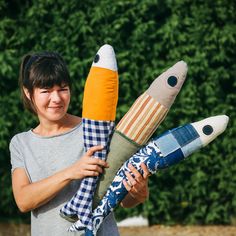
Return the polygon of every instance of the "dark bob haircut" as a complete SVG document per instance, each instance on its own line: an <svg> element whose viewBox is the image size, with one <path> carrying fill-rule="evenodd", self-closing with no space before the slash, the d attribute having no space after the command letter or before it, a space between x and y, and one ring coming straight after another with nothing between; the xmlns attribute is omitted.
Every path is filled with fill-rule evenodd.
<svg viewBox="0 0 236 236"><path fill-rule="evenodd" d="M61 56L57 53L53 52L42 52L40 53L28 54L24 56L21 63L19 79L19 85L21 90L21 94L24 106L27 109L34 114L37 114L33 101L33 96L34 88L51 88L56 85L61 86L67 85L71 90L71 82L68 70L66 65L64 61ZM31 99L28 99L24 92L24 88L28 90Z"/></svg>

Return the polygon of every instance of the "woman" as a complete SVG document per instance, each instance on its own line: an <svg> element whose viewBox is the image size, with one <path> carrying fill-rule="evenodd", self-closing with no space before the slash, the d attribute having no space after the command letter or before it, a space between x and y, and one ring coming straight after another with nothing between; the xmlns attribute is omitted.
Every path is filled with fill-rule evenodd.
<svg viewBox="0 0 236 236"><path fill-rule="evenodd" d="M45 53L28 54L22 60L20 72L19 81L23 102L26 108L38 117L39 124L34 128L16 135L11 140L10 146L12 169L12 184L15 200L21 212L26 212L31 211L31 235L34 236L38 235L42 236L55 235L59 236L67 234L66 230L71 224L59 216L59 210L74 194L78 188L81 179L87 176L97 176L103 172L103 168L108 168L107 162L92 157L95 151L102 150L102 146L94 146L85 153L84 152L81 118L67 113L70 100L71 81L66 65L62 58L57 53L43 52ZM145 201L148 196L148 189L147 185L149 172L144 164L143 166L144 174L142 177L134 167L130 167L135 177L127 175L129 181L124 183L129 193L121 204L124 207L132 207ZM104 222L97 235L119 235L117 227L112 213ZM81 235L78 231L75 235ZM73 235L71 232L67 235Z"/></svg>

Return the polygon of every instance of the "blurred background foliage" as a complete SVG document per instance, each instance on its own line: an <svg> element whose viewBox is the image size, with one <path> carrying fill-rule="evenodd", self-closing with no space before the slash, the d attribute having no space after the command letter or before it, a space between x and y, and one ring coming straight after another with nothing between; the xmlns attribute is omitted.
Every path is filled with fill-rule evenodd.
<svg viewBox="0 0 236 236"><path fill-rule="evenodd" d="M20 214L13 200L11 185L10 160L8 146L10 140L13 135L36 125L38 121L22 108L18 87L18 75L20 60L22 56L30 51L58 51L67 62L74 85L70 111L76 115L81 115L81 105L83 94L84 83L94 56L99 47L106 43L111 44L115 49L118 61L120 85L119 94L119 102L117 112L117 121L123 116L135 100L150 84L160 73L180 60L185 60L189 67L187 80L168 115L156 134L160 134L165 130L210 116L221 114L226 114L231 118L226 132L206 148L195 154L183 163L150 177L150 199L145 203L133 209L116 209L116 215L118 219L133 215L141 214L149 218L150 224L236 224L236 166L235 162L236 144L235 104L236 96L236 66L235 62L236 34L236 2L232 0L174 0L133 0L129 1L119 0L113 2L106 0L95 1L59 0L0 0L0 158L0 176L1 192L0 211L2 220L29 220L29 215Z"/></svg>

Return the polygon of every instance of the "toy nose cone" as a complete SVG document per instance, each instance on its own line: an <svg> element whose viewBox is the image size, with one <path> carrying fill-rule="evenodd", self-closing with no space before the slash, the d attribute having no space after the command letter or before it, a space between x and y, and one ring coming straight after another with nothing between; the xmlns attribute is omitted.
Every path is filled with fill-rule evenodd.
<svg viewBox="0 0 236 236"><path fill-rule="evenodd" d="M213 140L222 133L224 132L228 124L229 118L228 116L224 115L220 115L216 116L210 117L200 121L193 123L192 124L198 133L202 142L203 146L205 146Z"/></svg>
<svg viewBox="0 0 236 236"><path fill-rule="evenodd" d="M223 125L223 129L225 130L227 126L229 121L229 117L226 115L222 115L222 119L221 117Z"/></svg>
<svg viewBox="0 0 236 236"><path fill-rule="evenodd" d="M99 67L115 71L119 70L117 68L117 63L115 53L113 48L111 45L105 44L100 48L95 56L92 66Z"/></svg>
<svg viewBox="0 0 236 236"><path fill-rule="evenodd" d="M186 78L188 67L187 68L187 63L183 61L179 61L156 78L150 86L146 92L149 95L153 98L158 102L168 109L170 108L173 103L183 84Z"/></svg>
<svg viewBox="0 0 236 236"><path fill-rule="evenodd" d="M180 81L179 86L180 87L181 87L186 78L187 73L188 69L188 66L186 62L184 61L179 61L173 65L169 70L170 71L166 71L169 72L171 74L177 75Z"/></svg>
<svg viewBox="0 0 236 236"><path fill-rule="evenodd" d="M171 69L180 72L178 73L183 73L182 77L183 76L184 78L186 74L188 69L187 63L185 61L181 60L182 61L179 61L175 64L173 65Z"/></svg>
<svg viewBox="0 0 236 236"><path fill-rule="evenodd" d="M219 116L210 117L209 120L205 121L208 122L211 126L212 124L212 126L218 134L220 134L224 132L228 124L229 118L227 115L217 115Z"/></svg>
<svg viewBox="0 0 236 236"><path fill-rule="evenodd" d="M180 79L185 80L188 69L187 63L186 62L182 60L182 61L177 62L174 66L175 70L178 71L179 71L180 77Z"/></svg>

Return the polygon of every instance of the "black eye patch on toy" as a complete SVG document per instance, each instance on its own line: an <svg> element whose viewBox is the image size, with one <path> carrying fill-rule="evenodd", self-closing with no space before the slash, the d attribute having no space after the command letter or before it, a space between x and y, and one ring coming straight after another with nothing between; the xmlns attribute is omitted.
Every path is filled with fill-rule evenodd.
<svg viewBox="0 0 236 236"><path fill-rule="evenodd" d="M178 80L175 76L171 76L167 79L167 83L172 87L176 86L176 85L178 81Z"/></svg>
<svg viewBox="0 0 236 236"><path fill-rule="evenodd" d="M97 63L98 62L100 58L99 54L96 54L94 59L94 63Z"/></svg>
<svg viewBox="0 0 236 236"><path fill-rule="evenodd" d="M213 130L212 126L208 125L205 125L202 130L205 135L209 135L213 133Z"/></svg>

